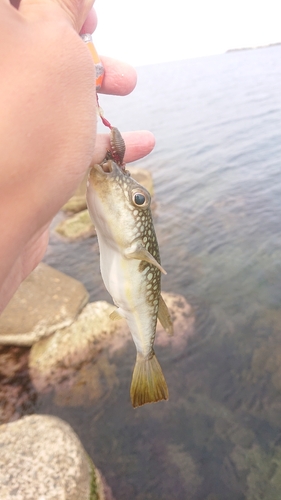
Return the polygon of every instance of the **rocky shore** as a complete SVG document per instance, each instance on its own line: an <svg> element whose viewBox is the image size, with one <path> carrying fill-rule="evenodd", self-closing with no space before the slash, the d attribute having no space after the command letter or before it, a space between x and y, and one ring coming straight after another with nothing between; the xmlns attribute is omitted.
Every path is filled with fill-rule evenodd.
<svg viewBox="0 0 281 500"><path fill-rule="evenodd" d="M113 309L113 305L103 301L89 303L89 294L82 283L45 264L41 263L21 285L13 298L0 317L0 425L0 498L4 500L27 500L36 498L78 500L113 500L112 492L86 452L77 436L68 424L60 419L46 415L30 415L33 411L33 401L37 394L53 391L60 404L64 406L103 401L118 383L110 358L113 352L122 349L131 338L126 321L111 321L109 316ZM194 332L194 315L190 306L182 296L173 294L162 294L173 316L175 334L171 339L159 324L157 330L157 343L168 347L172 351L179 352ZM85 183L64 208L67 214L72 213L65 221L65 227L70 218L81 216L85 210ZM152 178L144 171L135 172L131 174L153 193ZM84 229L71 234L76 239L94 234L94 228L89 229L87 217Z"/></svg>
<svg viewBox="0 0 281 500"><path fill-rule="evenodd" d="M124 347L131 337L125 320L113 321L108 317L115 307L104 301L87 303L88 295L82 284L70 277L46 265L41 263L33 273L25 280L0 318L0 372L2 380L0 387L1 404L0 409L0 444L1 448L0 465L0 499L34 499L39 492L44 500L53 499L113 499L111 491L87 455L77 436L66 423L54 417L38 415L26 416L14 422L32 408L31 398L39 393L54 390L58 401L64 406L90 403L108 396L118 382L114 370L105 353L111 353ZM163 293L164 298L172 314L175 332L174 338L169 337L159 324L157 328L157 344L168 346L170 350L179 352L188 340L188 335L182 336L183 330L193 336L194 317L191 308L181 295ZM89 494L92 490L96 492L94 497ZM14 384L19 378L22 383Z"/></svg>

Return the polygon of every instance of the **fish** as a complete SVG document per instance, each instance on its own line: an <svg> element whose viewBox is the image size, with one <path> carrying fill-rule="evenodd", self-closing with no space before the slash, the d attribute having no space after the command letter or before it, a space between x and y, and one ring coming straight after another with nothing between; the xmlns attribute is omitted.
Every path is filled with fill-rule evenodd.
<svg viewBox="0 0 281 500"><path fill-rule="evenodd" d="M93 165L89 173L87 188L87 199L88 209L96 230L100 252L100 266L102 278L106 288L111 295L116 308L110 316L113 320L121 318L126 318L137 352L135 366L133 372L130 393L132 405L136 408L145 404L168 399L168 389L164 375L155 354L153 345L155 337L157 317L169 334L173 334L173 326L171 317L166 304L161 295L161 273L167 274L161 265L158 243L153 224L151 212L151 198L149 192L131 177L128 171L107 157L102 163Z"/></svg>

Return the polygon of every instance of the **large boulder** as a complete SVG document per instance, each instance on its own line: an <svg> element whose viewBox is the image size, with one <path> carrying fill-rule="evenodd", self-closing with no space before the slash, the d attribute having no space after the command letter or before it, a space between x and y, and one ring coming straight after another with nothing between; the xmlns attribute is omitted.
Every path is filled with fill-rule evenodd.
<svg viewBox="0 0 281 500"><path fill-rule="evenodd" d="M43 337L48 336L59 329L69 326L72 323L88 301L88 293L83 284L76 280L68 276L45 264L41 263L24 281L20 286L16 293L0 317L0 345L14 345L29 346Z"/></svg>
<svg viewBox="0 0 281 500"><path fill-rule="evenodd" d="M56 417L39 415L32 415L11 423L0 426L0 500L33 500L37 499L52 500L113 500L109 487L104 488L101 476L88 456L77 436L68 424Z"/></svg>
<svg viewBox="0 0 281 500"><path fill-rule="evenodd" d="M81 387L85 389L92 402L103 395L102 380L106 380L106 392L112 391L117 382L114 369L109 359L113 353L123 348L128 341L133 342L125 319L113 321L109 318L110 313L114 310L114 306L102 301L87 304L87 305L72 325L62 330L57 331L54 335L39 341L32 347L29 359L29 371L33 384L38 391L46 391L54 386L57 393L59 389L58 384L64 381L63 391L65 395L72 391L72 397L81 403L82 394ZM169 353L181 352L184 347L194 333L194 315L191 307L181 295L162 293L163 297L171 313L174 326L174 336L169 336L159 323L157 327L156 344L169 348ZM95 360L94 364L84 365L91 360ZM77 387L77 395L74 394Z"/></svg>
<svg viewBox="0 0 281 500"><path fill-rule="evenodd" d="M125 319L114 323L109 317L110 313L114 310L114 306L104 301L95 302L87 304L75 322L68 327L57 331L51 336L41 340L34 344L30 352L29 361L29 370L31 378L37 390L41 391L51 386L55 385L66 378L76 374L78 368L85 362L99 356L103 346L112 339L113 334L115 339L118 331L118 337L122 335L128 336Z"/></svg>

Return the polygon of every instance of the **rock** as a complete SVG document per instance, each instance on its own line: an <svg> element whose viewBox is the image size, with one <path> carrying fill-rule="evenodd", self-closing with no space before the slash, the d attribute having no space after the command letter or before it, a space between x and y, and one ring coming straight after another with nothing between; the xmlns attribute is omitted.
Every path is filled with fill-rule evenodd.
<svg viewBox="0 0 281 500"><path fill-rule="evenodd" d="M123 328L127 337L128 333L125 320L114 322L109 317L110 313L114 310L114 306L104 301L95 302L87 304L75 322L68 327L58 331L50 337L41 340L34 344L30 352L29 363L30 375L37 390L41 391L46 389L48 386L52 386L69 376L86 361L98 356L102 349L102 345L118 332L120 337Z"/></svg>
<svg viewBox="0 0 281 500"><path fill-rule="evenodd" d="M28 367L28 362L29 350L27 347L5 346L0 346L0 424L19 419L24 414L30 413L30 410L33 409L36 398L35 390L29 376Z"/></svg>
<svg viewBox="0 0 281 500"><path fill-rule="evenodd" d="M16 293L0 317L0 344L29 346L43 337L47 336L56 331L71 324L88 301L88 293L83 284L45 264L41 263L26 279L20 286Z"/></svg>
<svg viewBox="0 0 281 500"><path fill-rule="evenodd" d="M92 499L101 500L110 500L111 495L105 495L102 478L85 451L77 436L68 424L56 417L39 415L32 415L15 422L0 426L0 498L4 500L32 500L36 499L53 500L88 500ZM108 486L106 490L110 493Z"/></svg>
<svg viewBox="0 0 281 500"><path fill-rule="evenodd" d="M125 320L113 321L109 318L110 313L114 310L114 306L102 301L88 304L73 324L65 329L58 331L53 335L34 344L31 350L29 360L29 372L34 385L38 391L44 391L54 387L58 388L58 384L66 380L65 384L74 388L84 386L87 393L86 385L89 389L87 398L91 394L92 400L100 397L102 393L99 389L99 378L101 373L106 379L107 390L111 391L117 382L114 370L102 354L106 347L107 356L111 356L116 351L122 349L127 342L132 340L127 324ZM160 345L169 346L169 354L174 351L180 352L194 333L194 316L191 307L181 295L162 293L163 297L170 309L174 324L174 336L169 336L159 324L157 328L156 344ZM87 369L83 368L83 364L95 358L95 366ZM80 391L76 398L77 400L83 397Z"/></svg>
<svg viewBox="0 0 281 500"><path fill-rule="evenodd" d="M200 469L198 465L190 453L185 449L183 444L166 444L166 452L167 460L171 468L171 465L177 468L177 472L185 488L189 495L189 498L196 498L196 493L200 485L203 481L203 477L200 477Z"/></svg>
<svg viewBox="0 0 281 500"><path fill-rule="evenodd" d="M62 208L63 212L77 213L86 209L87 205L85 195L74 195Z"/></svg>
<svg viewBox="0 0 281 500"><path fill-rule="evenodd" d="M89 237L95 235L96 233L95 229L90 217L88 210L86 209L66 219L61 222L55 227L55 231L60 235L69 240L73 241Z"/></svg>
<svg viewBox="0 0 281 500"><path fill-rule="evenodd" d="M162 295L170 312L172 318L174 331L174 336L168 335L159 322L157 323L156 340L155 344L167 347L173 351L179 351L183 349L189 340L194 334L194 326L195 318L193 310L191 306L184 297L178 294L167 293L163 292Z"/></svg>
<svg viewBox="0 0 281 500"><path fill-rule="evenodd" d="M112 360L108 358L107 353L103 352L91 362L86 363L74 372L73 369L68 377L59 377L58 383L54 386L54 397L53 401L56 406L67 407L80 407L87 408L91 407L95 404L103 405L106 400L111 399L115 397L114 393L119 384L118 378L116 374L116 367ZM60 370L56 372L62 375ZM38 380L35 381L38 387Z"/></svg>
<svg viewBox="0 0 281 500"><path fill-rule="evenodd" d="M246 482L247 499L263 499L280 500L281 476L281 448L274 442L274 446L263 449L259 444L254 444L248 449L238 445L235 446L230 455L231 462L236 468L236 474L241 486L242 480Z"/></svg>

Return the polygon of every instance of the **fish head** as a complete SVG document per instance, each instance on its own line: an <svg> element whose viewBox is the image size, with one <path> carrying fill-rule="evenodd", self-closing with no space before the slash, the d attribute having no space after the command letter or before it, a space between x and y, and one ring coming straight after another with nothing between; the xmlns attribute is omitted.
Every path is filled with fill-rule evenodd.
<svg viewBox="0 0 281 500"><path fill-rule="evenodd" d="M111 237L119 246L128 247L134 239L140 237L151 224L151 213L150 209L151 197L148 191L133 179L127 171L123 171L112 159L99 164L95 164L90 171L88 180L87 191L87 201L90 214L98 233L109 239Z"/></svg>

